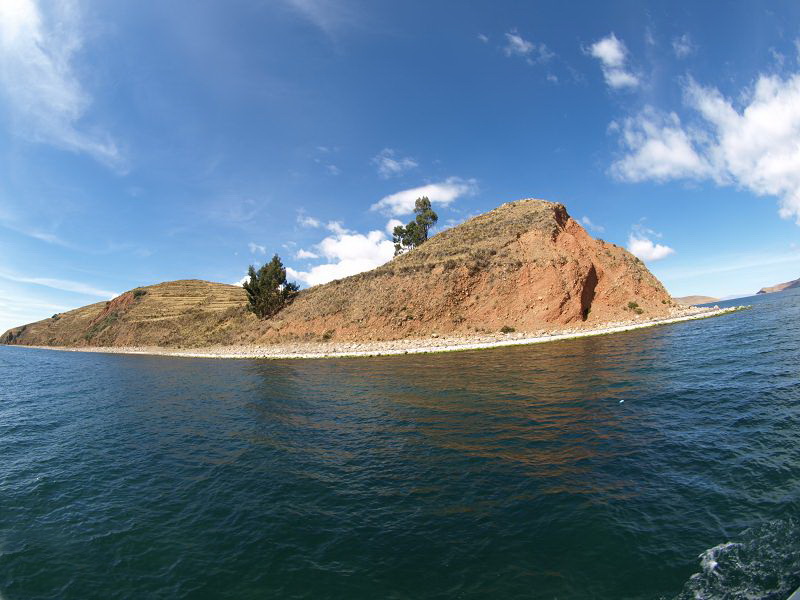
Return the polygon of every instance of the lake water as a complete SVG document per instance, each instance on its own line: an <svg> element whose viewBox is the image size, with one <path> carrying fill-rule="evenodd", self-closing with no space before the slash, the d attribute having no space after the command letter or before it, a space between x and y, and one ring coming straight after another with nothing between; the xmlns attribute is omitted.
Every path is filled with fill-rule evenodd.
<svg viewBox="0 0 800 600"><path fill-rule="evenodd" d="M0 346L0 595L4 600L150 598L562 598L785 598L800 581L800 290L748 299L753 309L717 318L621 334L521 347L434 355L305 361L210 360L72 353Z"/></svg>

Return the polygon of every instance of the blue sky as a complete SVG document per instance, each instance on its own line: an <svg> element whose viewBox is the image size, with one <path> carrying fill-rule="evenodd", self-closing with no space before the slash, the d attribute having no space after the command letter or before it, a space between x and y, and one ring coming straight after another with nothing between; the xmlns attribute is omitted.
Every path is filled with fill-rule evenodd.
<svg viewBox="0 0 800 600"><path fill-rule="evenodd" d="M354 0L118 1L2 0L0 16L0 330L108 297L134 287L185 277L235 283L250 265L279 253L296 281L308 286L373 267L392 256L389 227L408 218L416 196L429 195L444 227L517 198L536 197L560 202L597 237L625 246L642 257L673 294L743 295L800 274L800 5L788 2L680 3L359 2Z"/></svg>

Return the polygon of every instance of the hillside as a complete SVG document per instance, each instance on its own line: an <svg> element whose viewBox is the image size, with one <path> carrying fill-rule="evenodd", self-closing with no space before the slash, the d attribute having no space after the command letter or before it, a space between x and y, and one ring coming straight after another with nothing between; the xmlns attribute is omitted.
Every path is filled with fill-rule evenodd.
<svg viewBox="0 0 800 600"><path fill-rule="evenodd" d="M673 300L641 261L619 246L591 238L561 204L529 199L506 204L432 237L423 245L374 270L301 291L292 303L271 319L261 321L247 311L244 291L239 287L193 280L170 282L129 291L107 303L97 303L9 331L0 338L1 343L64 346L146 346L185 347L325 340L388 340L444 334L467 335L510 327L525 333L564 327L593 327L603 323L627 319L661 317L670 313Z"/></svg>
<svg viewBox="0 0 800 600"><path fill-rule="evenodd" d="M758 294L773 293L796 288L800 287L800 279L796 279L788 282L777 284L773 286L761 288L757 293Z"/></svg>
<svg viewBox="0 0 800 600"><path fill-rule="evenodd" d="M714 297L699 295L689 295L691 296L678 297L674 297L673 301L681 305L691 305L706 304L720 301L720 299Z"/></svg>

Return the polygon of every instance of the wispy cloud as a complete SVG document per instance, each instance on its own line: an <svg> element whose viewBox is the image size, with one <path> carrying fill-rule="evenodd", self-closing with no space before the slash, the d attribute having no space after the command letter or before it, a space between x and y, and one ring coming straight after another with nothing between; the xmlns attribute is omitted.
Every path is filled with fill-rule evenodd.
<svg viewBox="0 0 800 600"><path fill-rule="evenodd" d="M543 43L539 43L528 40L522 37L516 30L505 33L506 43L503 47L503 52L509 57L515 56L524 58L528 64L543 63L549 61L555 54Z"/></svg>
<svg viewBox="0 0 800 600"><path fill-rule="evenodd" d="M416 160L410 157L403 157L397 156L395 150L389 148L385 148L370 161L377 166L378 174L384 179L399 175L418 166Z"/></svg>
<svg viewBox="0 0 800 600"><path fill-rule="evenodd" d="M259 254L266 255L266 246L257 244L258 243L250 242L249 241L248 246L249 251L253 254Z"/></svg>
<svg viewBox="0 0 800 600"><path fill-rule="evenodd" d="M628 67L627 62L628 51L623 41L617 38L614 32L592 44L588 50L589 54L600 61L603 74L606 82L609 87L616 89L639 86L640 80Z"/></svg>
<svg viewBox="0 0 800 600"><path fill-rule="evenodd" d="M696 48L690 37L686 32L683 35L673 38L672 43L673 52L677 58L682 59L688 57L694 52Z"/></svg>
<svg viewBox="0 0 800 600"><path fill-rule="evenodd" d="M339 154L340 148L336 146L317 145L314 149L312 153L313 162L320 166L321 166L328 175L337 176L342 173L342 169L332 161L334 155Z"/></svg>
<svg viewBox="0 0 800 600"><path fill-rule="evenodd" d="M61 246L67 248L74 248L74 246L62 239L57 235L53 233L20 225L13 219L0 213L0 226L25 236L50 244Z"/></svg>
<svg viewBox="0 0 800 600"><path fill-rule="evenodd" d="M605 231L605 228L592 222L588 216L583 216L580 221L585 227L592 231L599 232L601 233Z"/></svg>
<svg viewBox="0 0 800 600"><path fill-rule="evenodd" d="M111 291L100 289L90 285L75 281L50 278L28 277L6 272L0 272L0 278L19 283L33 284L47 287L59 290L97 297L110 299L116 297L119 293Z"/></svg>
<svg viewBox="0 0 800 600"><path fill-rule="evenodd" d="M343 28L353 25L358 22L358 13L343 0L285 0L289 5L327 35L332 37Z"/></svg>
<svg viewBox="0 0 800 600"><path fill-rule="evenodd" d="M774 251L762 252L707 256L699 261L694 261L691 266L660 268L659 275L677 280L700 278L739 271L754 271L758 273L762 272L766 267L789 264L794 265L800 265L800 253L795 250L779 252ZM775 281L764 280L762 285L770 285L776 283Z"/></svg>
<svg viewBox="0 0 800 600"><path fill-rule="evenodd" d="M53 314L63 312L72 308L62 305L42 301L34 296L20 294L18 290L11 294L4 290L0 289L0 334L8 329L49 317Z"/></svg>
<svg viewBox="0 0 800 600"><path fill-rule="evenodd" d="M454 176L444 181L404 190L386 196L371 206L371 210L383 212L391 216L400 216L409 214L413 212L416 199L424 196L429 198L432 203L447 206L460 197L473 194L477 191L477 182L473 179L465 180Z"/></svg>
<svg viewBox="0 0 800 600"><path fill-rule="evenodd" d="M124 170L126 161L113 139L105 132L85 125L84 118L93 100L77 78L74 65L75 56L82 44L80 21L75 2L56 0L45 4L50 14L45 15L35 0L3 0L0 4L0 77L2 92L14 117L15 126L20 134L34 141L48 144L70 151L88 154L97 160L118 170Z"/></svg>
<svg viewBox="0 0 800 600"><path fill-rule="evenodd" d="M310 228L318 228L322 225L320 221L316 218L300 213L297 218L297 221L300 226Z"/></svg>

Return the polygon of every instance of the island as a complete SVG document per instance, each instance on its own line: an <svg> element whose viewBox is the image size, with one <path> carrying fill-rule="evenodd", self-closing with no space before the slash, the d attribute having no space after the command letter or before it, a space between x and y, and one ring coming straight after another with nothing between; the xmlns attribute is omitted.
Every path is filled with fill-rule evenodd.
<svg viewBox="0 0 800 600"><path fill-rule="evenodd" d="M262 320L250 311L243 287L197 280L174 281L132 289L109 301L96 303L6 331L0 338L0 343L77 350L229 357L314 357L424 352L518 344L605 333L722 314L735 309L687 306L676 302L640 259L618 245L594 238L566 211L565 205L532 198L510 202L440 233L376 269L299 291L277 314Z"/></svg>

